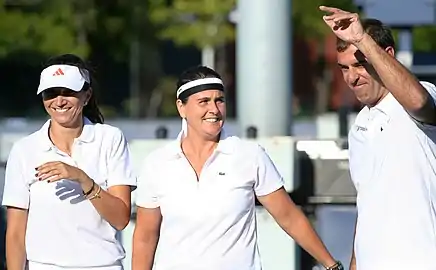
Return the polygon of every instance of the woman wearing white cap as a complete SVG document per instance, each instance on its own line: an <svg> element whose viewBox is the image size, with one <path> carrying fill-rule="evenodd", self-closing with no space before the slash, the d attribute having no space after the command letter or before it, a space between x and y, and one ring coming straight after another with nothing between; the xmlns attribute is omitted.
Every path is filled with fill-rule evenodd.
<svg viewBox="0 0 436 270"><path fill-rule="evenodd" d="M123 248L116 238L116 232L123 229L129 222L131 209L130 205L131 191L137 184L131 170L128 145L121 131L117 128L103 124L103 118L96 104L89 70L78 56L70 55L63 55L51 59L41 74L37 94L41 95L45 109L50 117L40 130L14 143L7 162L4 193L2 204L7 207L7 224L6 247L7 269L12 270L22 270L26 265L31 270L83 269L116 270L122 269L121 261L125 256Z"/></svg>
<svg viewBox="0 0 436 270"><path fill-rule="evenodd" d="M176 140L148 155L144 162L138 183L136 201L137 207L137 217L133 241L132 270L151 270L154 263L154 270L261 270L261 265L258 251L255 218L255 196L272 215L285 232L328 269L343 269L341 264L333 259L311 226L308 220L290 198L283 187L283 180L265 151L257 143L240 140L236 137L227 135L222 128L226 117L224 87L219 75L214 71L206 67L195 67L184 72L179 79L177 86L177 107L180 115L183 119L183 129Z"/></svg>

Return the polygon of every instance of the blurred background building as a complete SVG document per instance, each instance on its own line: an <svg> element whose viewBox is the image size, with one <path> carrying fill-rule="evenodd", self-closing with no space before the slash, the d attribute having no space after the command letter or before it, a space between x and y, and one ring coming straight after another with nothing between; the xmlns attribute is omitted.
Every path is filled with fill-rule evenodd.
<svg viewBox="0 0 436 270"><path fill-rule="evenodd" d="M175 105L176 78L187 67L202 64L212 67L222 74L226 85L228 113L228 129L242 137L257 137L271 140L278 136L292 136L293 146L284 150L293 153L290 194L312 219L322 237L335 256L348 263L354 223L354 192L347 170L346 137L349 124L361 106L344 83L336 62L335 38L324 25L318 5L328 5L360 13L364 16L375 16L393 27L401 59L420 79L436 83L436 45L434 19L434 6L422 0L373 1L367 0L133 0L119 1L111 0L0 0L0 71L2 93L0 102L0 180L3 179L5 162L11 145L16 139L37 130L47 117L39 98L35 95L43 63L51 56L66 53L75 53L88 60L94 69L95 78L98 83L97 97L107 122L121 128L130 141L174 138L181 126ZM292 269L311 269L314 264L307 255L297 249ZM4 256L4 239L0 243L0 256ZM277 154L275 158L280 159L283 155ZM4 233L4 221L0 230ZM264 102L266 96L273 96Z"/></svg>

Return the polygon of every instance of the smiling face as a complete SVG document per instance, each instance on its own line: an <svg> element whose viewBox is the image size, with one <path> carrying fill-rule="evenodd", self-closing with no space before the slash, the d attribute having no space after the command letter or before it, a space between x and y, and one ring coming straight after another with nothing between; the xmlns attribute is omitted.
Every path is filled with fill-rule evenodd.
<svg viewBox="0 0 436 270"><path fill-rule="evenodd" d="M177 106L179 113L182 118L186 118L188 125L188 134L193 132L207 139L212 139L217 137L221 131L223 125L226 117L226 109L224 92L220 90L206 90L191 95L186 103L184 105L181 100L177 100Z"/></svg>
<svg viewBox="0 0 436 270"><path fill-rule="evenodd" d="M50 116L51 120L62 126L67 127L72 127L79 123L83 116L82 112L85 105L88 101L91 95L91 88L87 91L83 91L77 92L67 89L63 88L51 88L53 89L48 89L42 92L43 103L45 108L47 112Z"/></svg>
<svg viewBox="0 0 436 270"><path fill-rule="evenodd" d="M343 51L337 53L337 60L344 79L349 88L353 91L357 99L362 103L368 106L375 106L388 92L386 88L384 88L377 74L371 64L367 62L367 59L355 46L351 45Z"/></svg>

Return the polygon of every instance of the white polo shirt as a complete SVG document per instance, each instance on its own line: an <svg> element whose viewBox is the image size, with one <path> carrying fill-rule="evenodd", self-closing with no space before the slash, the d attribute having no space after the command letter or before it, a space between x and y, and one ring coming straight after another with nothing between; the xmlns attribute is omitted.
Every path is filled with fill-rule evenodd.
<svg viewBox="0 0 436 270"><path fill-rule="evenodd" d="M270 194L283 186L283 180L264 149L254 142L243 141L236 137L228 137L223 133L217 148L205 164L198 182L195 172L182 152L180 145L181 133L178 139L148 155L144 162L138 183L136 204L141 208L160 208L163 217L157 253L155 259L155 270L205 270L261 270L261 264L257 244L255 213L255 197Z"/></svg>
<svg viewBox="0 0 436 270"><path fill-rule="evenodd" d="M349 135L350 170L353 181L357 190L357 200L358 218L355 242L355 251L358 269L384 270L389 269L409 269L432 270L436 268L436 127L421 124L412 119L400 104L392 95L388 94L379 104L372 108L365 107L359 113ZM436 100L436 86L427 82L421 83Z"/></svg>
<svg viewBox="0 0 436 270"><path fill-rule="evenodd" d="M50 120L38 131L16 142L12 147L7 164L5 178L5 185L2 205L28 209L28 219L26 235L26 246L27 258L30 263L43 264L73 268L120 265L120 261L125 256L123 248L116 238L116 229L101 217L89 200L84 199L80 185L76 182L67 179L51 183L44 181L38 181L35 176L35 168L43 163L51 161L61 161L81 169L105 190L111 186L122 185L136 186L136 179L133 175L131 170L128 145L121 131L117 128L104 124L93 124L85 117L85 125L81 134L74 142L71 157L56 148L49 139L48 132Z"/></svg>

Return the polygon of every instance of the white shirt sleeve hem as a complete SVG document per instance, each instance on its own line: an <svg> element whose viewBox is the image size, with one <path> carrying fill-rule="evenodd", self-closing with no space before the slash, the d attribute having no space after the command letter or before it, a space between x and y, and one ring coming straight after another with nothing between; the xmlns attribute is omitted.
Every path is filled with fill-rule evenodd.
<svg viewBox="0 0 436 270"><path fill-rule="evenodd" d="M26 203L16 201L12 200L9 200L5 199L4 201L3 199L2 205L8 207L13 207L28 210L29 208L28 204Z"/></svg>
<svg viewBox="0 0 436 270"><path fill-rule="evenodd" d="M151 209L159 208L160 206L158 202L143 202L139 201L139 203L137 200L136 205L138 207L144 208Z"/></svg>
<svg viewBox="0 0 436 270"><path fill-rule="evenodd" d="M284 184L276 184L275 186L271 186L270 188L262 190L259 191L258 189L256 192L256 196L265 196L270 194L278 190L283 187L284 187Z"/></svg>

